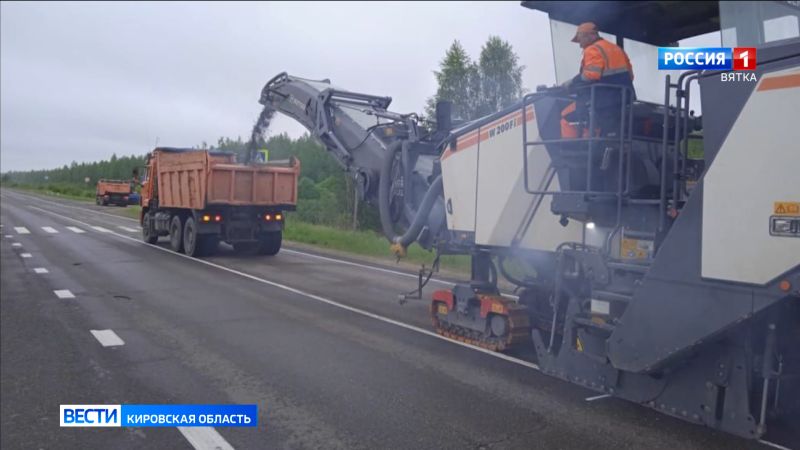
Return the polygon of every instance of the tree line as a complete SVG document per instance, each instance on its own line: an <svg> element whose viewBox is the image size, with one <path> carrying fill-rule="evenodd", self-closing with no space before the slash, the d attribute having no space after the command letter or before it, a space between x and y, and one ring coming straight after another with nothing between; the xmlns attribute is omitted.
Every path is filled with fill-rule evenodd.
<svg viewBox="0 0 800 450"><path fill-rule="evenodd" d="M449 47L434 74L438 85L437 91L426 102L426 116L434 117L435 105L438 100L447 100L453 103L453 115L455 119L470 120L495 112L513 103L523 95L522 74L524 67L520 65L510 43L491 35L483 46L477 59L473 60L457 40ZM284 133L270 137L265 143L271 160L284 159L294 156L301 161L301 176L298 187L299 200L295 218L306 222L348 228L355 224L362 229L380 230L378 211L373 205L358 204L358 217L353 221L355 195L352 181L341 169L335 160L318 141L307 134L294 140ZM99 178L118 179L131 179L134 168L144 167L145 155L118 156L114 153L109 160L87 163L73 162L58 169L8 172L2 175L3 184L45 189L65 194L93 197L95 184ZM204 142L196 148L236 153L238 161L244 161L248 143L240 138L221 137L216 144L210 145Z"/></svg>

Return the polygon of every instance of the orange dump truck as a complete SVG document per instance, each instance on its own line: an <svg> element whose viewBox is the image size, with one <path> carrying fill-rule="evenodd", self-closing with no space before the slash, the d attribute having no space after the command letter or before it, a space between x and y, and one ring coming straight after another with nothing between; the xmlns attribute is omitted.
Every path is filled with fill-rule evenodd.
<svg viewBox="0 0 800 450"><path fill-rule="evenodd" d="M109 204L115 204L119 206L127 206L128 204L129 196L132 191L132 183L128 180L111 180L101 179L97 181L96 190L96 204L105 206Z"/></svg>
<svg viewBox="0 0 800 450"><path fill-rule="evenodd" d="M160 236L168 236L173 250L195 256L214 253L220 240L231 244L237 252L273 255L280 250L284 223L284 211L295 209L297 200L297 182L300 169L299 161L295 159L265 163L245 164L236 163L234 154L190 149L156 148L146 156L146 169L142 180L141 201L142 209L140 217L144 241L154 244Z"/></svg>

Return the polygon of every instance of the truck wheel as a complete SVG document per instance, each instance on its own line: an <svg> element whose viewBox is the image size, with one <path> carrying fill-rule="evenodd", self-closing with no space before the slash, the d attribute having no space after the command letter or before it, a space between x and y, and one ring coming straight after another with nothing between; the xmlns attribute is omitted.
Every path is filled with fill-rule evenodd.
<svg viewBox="0 0 800 450"><path fill-rule="evenodd" d="M100 197L98 196L96 196L96 205L100 205L101 204Z"/></svg>
<svg viewBox="0 0 800 450"><path fill-rule="evenodd" d="M202 236L197 234L197 227L195 219L192 217L188 217L185 222L183 230L183 241L184 251L186 255L194 257L204 256L205 250L206 239Z"/></svg>
<svg viewBox="0 0 800 450"><path fill-rule="evenodd" d="M170 246L173 250L177 252L181 252L184 250L182 237L183 227L180 216L175 215L171 221L169 230Z"/></svg>
<svg viewBox="0 0 800 450"><path fill-rule="evenodd" d="M259 247L258 252L262 255L274 255L278 253L281 247L282 241L282 231L273 231L275 232L270 232L263 235L262 236L259 242Z"/></svg>
<svg viewBox="0 0 800 450"><path fill-rule="evenodd" d="M146 243L151 244L155 244L158 239L158 234L153 230L150 212L146 212L143 219L142 229L143 239Z"/></svg>

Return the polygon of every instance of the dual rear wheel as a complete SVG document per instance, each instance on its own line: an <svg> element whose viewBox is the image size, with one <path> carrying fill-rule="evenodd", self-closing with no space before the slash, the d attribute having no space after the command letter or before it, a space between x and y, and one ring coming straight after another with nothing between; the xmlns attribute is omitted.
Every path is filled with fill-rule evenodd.
<svg viewBox="0 0 800 450"><path fill-rule="evenodd" d="M180 215L174 215L170 222L168 232L170 247L173 251L184 253L190 256L196 257L209 255L214 253L218 247L219 237L215 235L198 234L198 227L196 219L190 215L183 220ZM242 242L233 244L234 249L237 253L246 254L273 255L278 253L282 244L282 230L262 234L257 242ZM150 212L146 212L143 218L142 230L144 242L155 244L159 236L153 227Z"/></svg>

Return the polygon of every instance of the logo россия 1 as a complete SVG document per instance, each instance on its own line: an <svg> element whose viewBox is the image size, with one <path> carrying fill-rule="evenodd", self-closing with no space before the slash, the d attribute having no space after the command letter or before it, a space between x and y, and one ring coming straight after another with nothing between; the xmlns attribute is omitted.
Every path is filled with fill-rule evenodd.
<svg viewBox="0 0 800 450"><path fill-rule="evenodd" d="M658 48L658 70L756 70L756 48L750 48L738 47L734 48L716 47L695 48L662 47Z"/></svg>

